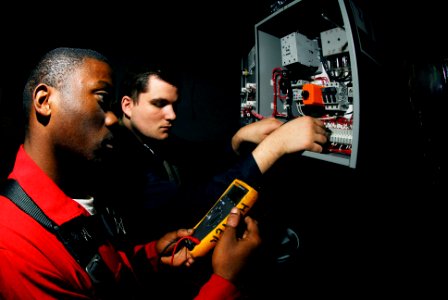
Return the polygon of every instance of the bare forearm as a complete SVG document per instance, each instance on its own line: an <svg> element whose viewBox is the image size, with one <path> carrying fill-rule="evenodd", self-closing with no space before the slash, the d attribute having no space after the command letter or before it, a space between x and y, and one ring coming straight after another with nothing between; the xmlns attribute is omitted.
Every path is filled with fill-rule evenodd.
<svg viewBox="0 0 448 300"><path fill-rule="evenodd" d="M257 164L262 174L266 172L279 158L286 154L298 152L306 150L316 152L322 152L322 146L327 140L327 135L324 125L320 120L309 117L301 117L288 122L284 124L270 134L254 149L252 153Z"/></svg>
<svg viewBox="0 0 448 300"><path fill-rule="evenodd" d="M281 150L282 148L275 144L275 140L268 137L253 150L252 154L259 168L261 173L263 174L284 154Z"/></svg>

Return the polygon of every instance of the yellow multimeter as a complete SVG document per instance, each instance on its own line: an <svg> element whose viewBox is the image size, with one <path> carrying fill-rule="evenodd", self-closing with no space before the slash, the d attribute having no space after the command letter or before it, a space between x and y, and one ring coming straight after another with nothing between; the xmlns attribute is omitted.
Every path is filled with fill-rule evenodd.
<svg viewBox="0 0 448 300"><path fill-rule="evenodd" d="M195 230L192 236L200 242L196 245L187 239L187 247L193 257L198 257L206 255L216 244L224 231L228 216L232 208L236 206L241 211L244 216L247 213L256 201L259 193L253 188L244 182L238 179L235 179L220 197L214 205L194 228Z"/></svg>

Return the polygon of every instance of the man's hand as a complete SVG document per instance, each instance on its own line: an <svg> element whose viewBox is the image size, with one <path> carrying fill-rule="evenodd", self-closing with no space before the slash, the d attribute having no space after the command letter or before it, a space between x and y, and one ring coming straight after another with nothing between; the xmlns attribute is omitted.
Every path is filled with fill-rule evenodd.
<svg viewBox="0 0 448 300"><path fill-rule="evenodd" d="M161 263L178 267L177 266L185 265L189 267L194 263L194 259L189 255L189 252L186 247L182 246L182 244L178 244L180 248L176 249L173 257L173 250L175 250L176 244L181 238L189 236L193 233L193 229L179 229L179 230L167 233L162 238L157 241L156 247L157 251L161 257Z"/></svg>
<svg viewBox="0 0 448 300"><path fill-rule="evenodd" d="M234 282L241 271L247 262L250 256L261 244L261 238L259 234L258 222L248 216L244 217L246 228L242 236L238 236L236 229L240 222L241 218L243 218L241 213L235 206L231 211L228 217L225 230L214 250L212 257L212 264L214 273L232 282Z"/></svg>

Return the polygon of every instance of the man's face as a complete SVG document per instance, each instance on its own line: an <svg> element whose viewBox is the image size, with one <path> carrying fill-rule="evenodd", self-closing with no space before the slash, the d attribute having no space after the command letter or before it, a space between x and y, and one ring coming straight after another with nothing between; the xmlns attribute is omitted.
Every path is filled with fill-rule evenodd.
<svg viewBox="0 0 448 300"><path fill-rule="evenodd" d="M148 92L140 94L137 102L135 103L130 98L122 100L122 107L123 111L129 120L130 126L133 131L140 135L154 139L161 140L168 138L172 124L176 117L174 105L178 98L178 89L174 86L154 76L150 76L148 84Z"/></svg>
<svg viewBox="0 0 448 300"><path fill-rule="evenodd" d="M94 160L98 159L101 152L111 147L112 134L108 128L117 122L117 118L110 110L110 103L112 100L113 82L112 77L112 71L109 65L103 62L92 59L87 59L82 67L78 68L68 79L64 87L56 91L56 104L53 108L52 118L51 123L54 128L53 132L55 145L59 149L67 150L90 160Z"/></svg>

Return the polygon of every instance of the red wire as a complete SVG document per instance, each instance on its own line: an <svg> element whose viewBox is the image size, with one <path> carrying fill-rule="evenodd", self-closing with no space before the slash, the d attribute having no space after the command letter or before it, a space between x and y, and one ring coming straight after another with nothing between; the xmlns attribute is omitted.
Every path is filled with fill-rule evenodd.
<svg viewBox="0 0 448 300"><path fill-rule="evenodd" d="M249 112L252 114L250 115L252 115L259 120L263 119L264 117L263 115L259 114L253 110Z"/></svg>
<svg viewBox="0 0 448 300"><path fill-rule="evenodd" d="M276 95L278 94L277 83L277 77L279 77L279 79L282 79L282 72L281 74L282 68L277 67L273 69L272 74L273 87L274 91L273 102L273 109L272 116L277 117L284 117L287 115L278 112L277 107L277 97L281 99L287 97L281 97L281 95Z"/></svg>
<svg viewBox="0 0 448 300"><path fill-rule="evenodd" d="M191 236L185 236L181 238L175 243L172 253L171 260L171 265L173 265L174 257L178 246L183 240L187 239L191 241L196 245L200 243L200 240L198 238Z"/></svg>

